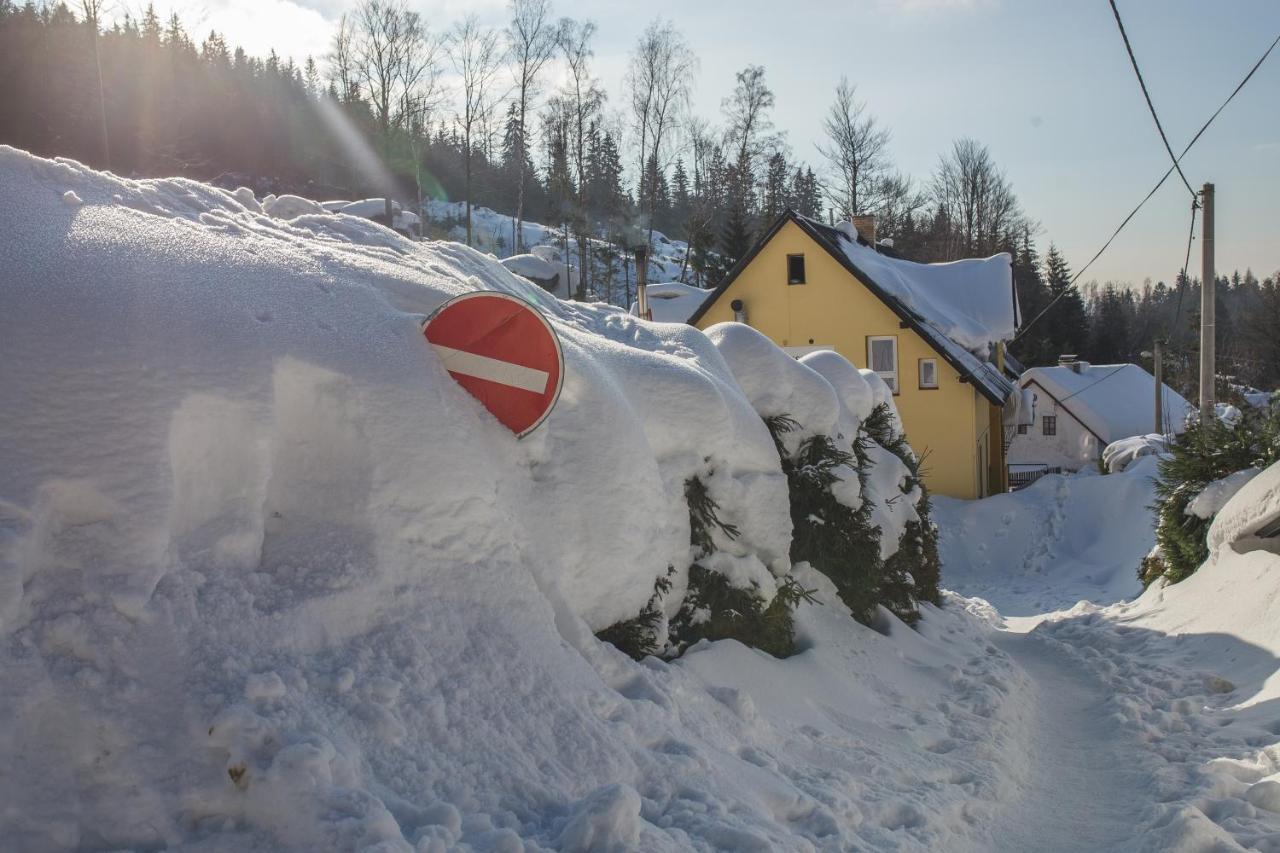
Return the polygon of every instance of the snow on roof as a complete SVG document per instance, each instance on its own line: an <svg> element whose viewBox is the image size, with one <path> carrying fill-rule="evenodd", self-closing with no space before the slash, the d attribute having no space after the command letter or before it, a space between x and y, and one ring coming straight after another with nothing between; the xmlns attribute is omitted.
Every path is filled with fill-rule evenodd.
<svg viewBox="0 0 1280 853"><path fill-rule="evenodd" d="M830 229L839 235L839 247L856 267L871 276L876 283L946 336L970 351L985 355L995 342L1010 340L1016 332L1017 320L1013 292L1010 256L1006 252L982 259L967 259L946 263L925 264L889 257L851 238L846 230Z"/></svg>
<svg viewBox="0 0 1280 853"><path fill-rule="evenodd" d="M276 197L269 202L263 205L264 211L271 216L282 219L291 219L301 215L326 213L327 209L320 203L294 195L287 194Z"/></svg>
<svg viewBox="0 0 1280 853"><path fill-rule="evenodd" d="M1110 443L1126 437L1150 434L1155 430L1153 407L1154 391L1154 377L1140 366L1132 364L1092 365L1087 362L1079 362L1079 372L1068 366L1035 367L1026 369L1019 381L1020 386L1027 387L1034 381L1105 443ZM1164 425L1167 430L1178 433L1185 431L1185 415L1192 407L1180 394L1164 385Z"/></svg>
<svg viewBox="0 0 1280 853"><path fill-rule="evenodd" d="M535 254L522 254L511 256L500 261L504 267L516 274L537 281L551 281L559 274L560 269L549 261Z"/></svg>
<svg viewBox="0 0 1280 853"><path fill-rule="evenodd" d="M888 256L858 242L855 229L847 223L832 227L789 211L779 221L789 217L835 257L845 263L863 283L896 311L990 401L1001 406L1013 390L1014 384L986 359L994 343L1011 339L1017 328L1017 312L1012 283L1010 257L1004 253L985 259L970 259L942 264L920 264Z"/></svg>
<svg viewBox="0 0 1280 853"><path fill-rule="evenodd" d="M710 295L711 291L680 282L666 282L647 285L648 305L654 321L663 322L685 323ZM637 303L633 302L628 311L635 316L638 312Z"/></svg>
<svg viewBox="0 0 1280 853"><path fill-rule="evenodd" d="M385 215L386 200L382 198L370 198L351 202L338 209L340 213L368 218L374 216ZM392 201L393 212L400 212L403 208L398 202Z"/></svg>

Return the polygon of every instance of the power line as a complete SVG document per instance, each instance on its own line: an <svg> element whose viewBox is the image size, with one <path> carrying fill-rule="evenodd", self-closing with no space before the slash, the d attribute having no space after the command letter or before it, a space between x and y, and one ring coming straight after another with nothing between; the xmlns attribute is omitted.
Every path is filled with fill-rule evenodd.
<svg viewBox="0 0 1280 853"><path fill-rule="evenodd" d="M1187 272L1194 235L1194 228L1196 212L1199 206L1198 202L1194 197L1191 206L1191 217L1186 254L1178 285L1178 298L1174 317L1170 327L1166 332L1166 338L1171 340L1173 335L1177 335L1184 292L1188 285Z"/></svg>
<svg viewBox="0 0 1280 853"><path fill-rule="evenodd" d="M1057 402L1063 403L1097 385L1113 376L1130 365L1126 364L1121 364L1104 376L1094 381L1088 385L1065 397Z"/></svg>
<svg viewBox="0 0 1280 853"><path fill-rule="evenodd" d="M1157 183L1121 223L1102 247L1072 278L1065 289L1051 300L1049 304L1018 332L1010 343L1016 342L1063 297L1080 277L1106 250L1118 235L1150 198L1154 195L1173 172L1175 167L1194 145L1223 110L1247 83L1280 41L1279 34L1268 48L1226 99L1197 132L1178 157L1174 158L1174 165L1167 170Z"/></svg>
<svg viewBox="0 0 1280 853"><path fill-rule="evenodd" d="M1122 21L1115 0L1110 0L1110 4L1132 66L1151 114L1163 143L1173 164L1184 184L1194 199L1196 194L1182 170L1178 162L1179 158L1175 156L1155 109Z"/></svg>

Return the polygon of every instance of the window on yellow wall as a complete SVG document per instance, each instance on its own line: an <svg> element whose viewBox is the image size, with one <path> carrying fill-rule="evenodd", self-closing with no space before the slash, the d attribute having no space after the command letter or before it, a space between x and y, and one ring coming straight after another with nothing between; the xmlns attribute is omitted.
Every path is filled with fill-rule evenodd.
<svg viewBox="0 0 1280 853"><path fill-rule="evenodd" d="M919 361L919 389L935 389L939 388L937 358L921 358Z"/></svg>
<svg viewBox="0 0 1280 853"><path fill-rule="evenodd" d="M788 284L793 285L806 283L805 269L805 259L803 254L789 254L787 257L787 268Z"/></svg>
<svg viewBox="0 0 1280 853"><path fill-rule="evenodd" d="M867 362L871 370L878 374L886 383L895 395L899 393L897 340L896 336L868 336L867 341Z"/></svg>

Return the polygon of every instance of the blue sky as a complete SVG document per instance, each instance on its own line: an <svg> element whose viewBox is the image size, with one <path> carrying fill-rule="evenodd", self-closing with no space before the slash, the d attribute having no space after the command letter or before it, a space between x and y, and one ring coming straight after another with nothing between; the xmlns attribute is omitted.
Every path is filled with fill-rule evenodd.
<svg viewBox="0 0 1280 853"><path fill-rule="evenodd" d="M926 181L940 154L958 137L971 136L987 144L1011 180L1027 212L1041 224L1042 252L1052 239L1075 269L1086 261L1169 165L1105 0L788 0L769 4L752 0L649 0L645 4L557 0L556 13L597 21L597 70L616 109L623 106L622 76L637 33L655 16L673 20L701 59L695 94L696 111L716 121L737 69L762 63L777 98L774 125L785 131L794 155L820 165L814 145L835 84L845 74L893 136L891 152L900 169ZM1280 32L1280 3L1275 0L1119 0L1120 9L1157 108L1178 152ZM1217 254L1219 270L1251 267L1260 277L1280 270L1280 54L1279 47L1183 162L1193 187L1212 180L1217 190ZM254 53L273 43L286 55L324 54L332 21L350 4L334 0L160 0L158 9L179 11L194 33L215 26ZM1139 283L1146 277L1172 281L1185 252L1190 196L1174 176L1084 278ZM503 0L409 0L439 27L472 10L496 25L505 17Z"/></svg>

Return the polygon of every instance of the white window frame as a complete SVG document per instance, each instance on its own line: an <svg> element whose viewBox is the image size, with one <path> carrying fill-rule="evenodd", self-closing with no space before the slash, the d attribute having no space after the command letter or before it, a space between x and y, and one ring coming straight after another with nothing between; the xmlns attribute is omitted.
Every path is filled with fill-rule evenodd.
<svg viewBox="0 0 1280 853"><path fill-rule="evenodd" d="M899 371L900 366L897 336L892 335L888 336L867 336L867 366L879 375L889 386L894 396L900 394ZM888 341L892 344L893 356L893 371L881 371L875 370L872 354L874 343L879 341Z"/></svg>
<svg viewBox="0 0 1280 853"><path fill-rule="evenodd" d="M940 381L938 369L938 359L933 357L926 357L918 359L918 385L921 390L937 390L940 386ZM924 373L926 363L931 364L933 373L933 379L931 384L926 384Z"/></svg>

